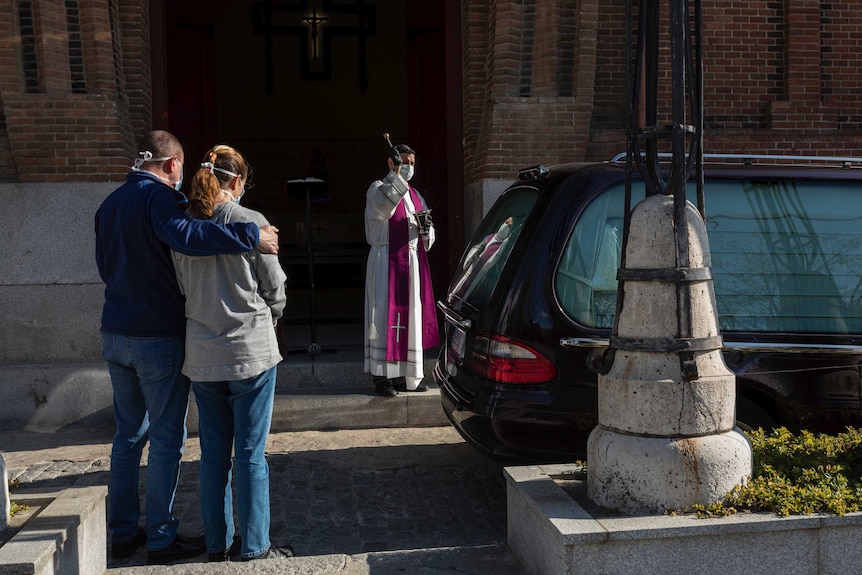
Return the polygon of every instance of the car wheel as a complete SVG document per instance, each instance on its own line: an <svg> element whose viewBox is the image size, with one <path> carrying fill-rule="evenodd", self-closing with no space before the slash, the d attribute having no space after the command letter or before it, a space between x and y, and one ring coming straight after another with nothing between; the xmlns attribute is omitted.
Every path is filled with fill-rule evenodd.
<svg viewBox="0 0 862 575"><path fill-rule="evenodd" d="M768 431L776 427L776 420L763 408L749 399L742 397L737 397L736 425L746 432L761 428Z"/></svg>

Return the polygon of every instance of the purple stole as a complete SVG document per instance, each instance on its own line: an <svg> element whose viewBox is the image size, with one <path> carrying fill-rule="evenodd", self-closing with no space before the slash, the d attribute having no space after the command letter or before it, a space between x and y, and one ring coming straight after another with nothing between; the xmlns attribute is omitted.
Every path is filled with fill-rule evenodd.
<svg viewBox="0 0 862 575"><path fill-rule="evenodd" d="M404 202L400 201L393 215L389 220L389 249L387 335L386 361L405 361L408 356L408 336L405 330L411 321L409 310L409 224L407 211ZM424 243L420 235L418 253L419 263L421 312L422 318L422 347L425 349L439 345L437 321L432 284ZM409 191L415 209L422 209L423 204L417 192L411 187Z"/></svg>

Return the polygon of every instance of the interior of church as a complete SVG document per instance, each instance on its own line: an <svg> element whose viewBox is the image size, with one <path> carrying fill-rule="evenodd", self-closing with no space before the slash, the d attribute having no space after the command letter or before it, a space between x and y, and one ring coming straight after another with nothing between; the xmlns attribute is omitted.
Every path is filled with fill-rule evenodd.
<svg viewBox="0 0 862 575"><path fill-rule="evenodd" d="M263 213L280 231L281 262L289 277L290 303L284 319L285 325L308 325L312 314L319 325L362 323L366 255L363 213L368 184L386 175L388 146L382 135L389 132L394 143L409 143L417 152L417 172L411 184L423 194L432 209L439 236L445 238L447 203L443 93L443 46L446 40L442 3L406 3L400 0L305 0L286 2L258 0L164 1L161 14L152 14L153 127L170 130L180 138L186 153L185 177L189 181L204 151L217 142L229 144L243 152L253 167L253 185L241 203ZM444 291L449 278L445 244L436 259L435 290Z"/></svg>

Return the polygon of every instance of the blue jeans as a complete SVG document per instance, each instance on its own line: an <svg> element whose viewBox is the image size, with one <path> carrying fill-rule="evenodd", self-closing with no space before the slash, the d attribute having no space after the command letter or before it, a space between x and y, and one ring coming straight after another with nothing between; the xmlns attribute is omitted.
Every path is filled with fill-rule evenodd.
<svg viewBox="0 0 862 575"><path fill-rule="evenodd" d="M270 548L269 470L265 455L266 442L270 427L276 380L276 366L256 376L242 380L192 383L199 414L199 427L201 451L200 478L202 513L207 548L210 553L219 553L230 547L235 533L232 506L231 475L231 449L234 447L237 503L240 532L242 537L242 558L256 557Z"/></svg>
<svg viewBox="0 0 862 575"><path fill-rule="evenodd" d="M108 526L114 543L128 541L136 534L141 513L138 490L139 468L144 445L150 442L146 475L145 522L148 550L162 549L174 543L179 520L172 513L186 435L186 419L190 382L181 372L184 356L184 338L134 337L109 333L102 333L102 356L107 361L113 389L113 405L116 429L113 439L110 465Z"/></svg>

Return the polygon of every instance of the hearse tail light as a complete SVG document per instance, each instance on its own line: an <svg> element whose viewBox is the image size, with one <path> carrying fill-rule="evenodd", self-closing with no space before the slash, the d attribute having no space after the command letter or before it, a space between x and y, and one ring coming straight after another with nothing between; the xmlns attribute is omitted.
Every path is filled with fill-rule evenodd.
<svg viewBox="0 0 862 575"><path fill-rule="evenodd" d="M556 366L547 358L531 347L512 339L499 335L491 335L485 333L478 335L474 339L471 365L474 372L496 382L508 384L530 384L543 383L554 379L557 374Z"/></svg>

